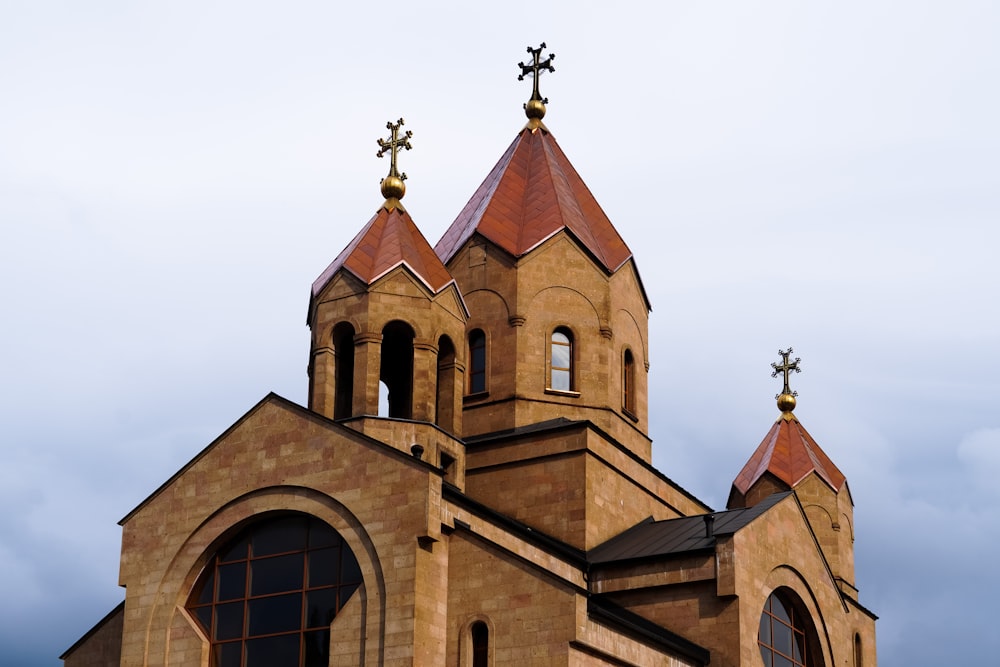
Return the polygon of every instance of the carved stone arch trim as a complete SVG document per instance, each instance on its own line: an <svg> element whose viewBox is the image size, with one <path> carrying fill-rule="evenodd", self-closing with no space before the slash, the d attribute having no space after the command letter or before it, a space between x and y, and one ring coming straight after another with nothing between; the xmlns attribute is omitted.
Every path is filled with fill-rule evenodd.
<svg viewBox="0 0 1000 667"><path fill-rule="evenodd" d="M773 568L766 578L765 585L753 599L749 601L757 615L747 614L752 623L756 623L768 597L776 591L784 591L786 596L790 594L794 596L794 600L804 608L816 640L814 648L819 650L820 663L815 660L810 663L810 667L836 667L833 658L830 632L817 596L802 573L790 565L782 564Z"/></svg>
<svg viewBox="0 0 1000 667"><path fill-rule="evenodd" d="M190 533L171 559L157 588L156 599L146 627L146 666L169 664L170 632L175 616L180 613L190 625L194 622L184 608L187 600L205 566L225 542L251 523L275 512L288 511L309 515L325 522L337 531L351 549L361 570L363 582L357 591L362 597L361 665L374 667L383 664L386 617L386 587L384 574L373 541L358 518L345 506L330 496L311 488L295 486L277 486L253 490L228 502L210 515ZM162 655L151 654L150 647L162 646ZM155 629L162 629L164 636L154 637ZM205 636L195 627L200 637Z"/></svg>
<svg viewBox="0 0 1000 667"><path fill-rule="evenodd" d="M496 665L495 657L496 637L496 628L492 618L483 614L476 614L467 618L461 626L459 632L459 667L471 667L473 663L473 644L472 629L475 624L484 623L488 632L488 652L487 665Z"/></svg>
<svg viewBox="0 0 1000 667"><path fill-rule="evenodd" d="M632 312L621 307L618 312L624 315L626 319L630 320L634 324L636 333L642 349L642 359L647 372L649 367L648 341L643 335L643 328L642 328Z"/></svg>
<svg viewBox="0 0 1000 667"><path fill-rule="evenodd" d="M811 510L817 510L825 515L828 521L830 528L835 530L839 529L837 526L836 518L830 514L830 512L822 505L815 503L803 504L803 510L808 518Z"/></svg>
<svg viewBox="0 0 1000 667"><path fill-rule="evenodd" d="M568 286L560 285L550 285L539 290L532 295L527 309L520 309L524 312L530 313L535 304L540 296L547 292L554 291L568 291L580 296L590 307L593 310L595 319L598 329L605 321L594 302L586 294L581 291Z"/></svg>

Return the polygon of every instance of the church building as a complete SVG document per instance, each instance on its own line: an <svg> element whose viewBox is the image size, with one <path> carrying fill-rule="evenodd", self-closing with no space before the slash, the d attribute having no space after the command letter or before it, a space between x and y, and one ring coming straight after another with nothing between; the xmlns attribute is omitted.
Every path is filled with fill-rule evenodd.
<svg viewBox="0 0 1000 667"><path fill-rule="evenodd" d="M485 667L519 665L729 667L876 667L875 616L858 601L853 558L853 503L846 478L795 416L788 375L799 368L789 348L772 367L784 381L775 421L734 480L726 509L714 510L652 466L648 389L650 304L632 253L544 123L547 101L539 93L539 75L554 70L542 44L519 68L533 83L524 126L440 240L432 248L402 203L406 188L396 160L411 138L400 119L378 143L391 162L376 213L311 286L306 320L311 332L307 407L269 393L123 519L120 576L126 599L61 656L66 667L431 667Z"/></svg>

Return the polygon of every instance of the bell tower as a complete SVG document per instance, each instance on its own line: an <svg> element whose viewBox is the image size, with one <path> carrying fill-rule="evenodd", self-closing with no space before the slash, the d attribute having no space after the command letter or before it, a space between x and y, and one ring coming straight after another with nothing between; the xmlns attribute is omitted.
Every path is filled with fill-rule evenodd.
<svg viewBox="0 0 1000 667"><path fill-rule="evenodd" d="M543 56L544 46L528 49L531 59L518 64L519 79L532 78L532 93L524 108L528 121L434 249L462 290L471 312L464 343L470 359L465 386L463 427L466 437L515 429L559 419L590 421L647 463L651 460L651 442L647 434L648 302L632 253L543 122L548 100L539 94L539 77L554 70L554 55Z"/></svg>
<svg viewBox="0 0 1000 667"><path fill-rule="evenodd" d="M464 384L464 338L468 311L453 279L402 205L406 176L397 167L399 150L411 150L412 131L402 131L403 118L387 124L388 138L378 140L378 156L390 156L389 174L381 181L381 193L386 199L368 223L313 284L307 322L312 332L309 371L309 407L314 411L363 431L389 429L369 420L374 417L430 423L457 438L462 433L461 389ZM380 415L380 395L382 404L387 406ZM414 443L400 442L406 449Z"/></svg>

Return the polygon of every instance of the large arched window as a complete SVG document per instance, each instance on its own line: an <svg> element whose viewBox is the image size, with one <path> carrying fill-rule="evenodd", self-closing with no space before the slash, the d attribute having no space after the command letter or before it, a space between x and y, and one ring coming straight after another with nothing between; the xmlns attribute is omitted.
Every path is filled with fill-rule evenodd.
<svg viewBox="0 0 1000 667"><path fill-rule="evenodd" d="M768 597L760 619L758 642L765 667L815 667L815 663L811 660L807 630L807 619L803 613L796 608L788 597L776 591Z"/></svg>
<svg viewBox="0 0 1000 667"><path fill-rule="evenodd" d="M630 349L625 349L623 354L622 377L622 405L625 412L630 416L636 416L635 375L635 364L633 355Z"/></svg>
<svg viewBox="0 0 1000 667"><path fill-rule="evenodd" d="M551 336L550 375L550 384L548 388L559 391L574 391L573 364L573 342L572 333L564 327L558 327Z"/></svg>
<svg viewBox="0 0 1000 667"><path fill-rule="evenodd" d="M211 667L325 667L329 664L330 624L362 581L358 563L350 549L335 530L320 520L302 514L285 514L253 523L220 549L205 567L186 606L198 621L211 642Z"/></svg>
<svg viewBox="0 0 1000 667"><path fill-rule="evenodd" d="M469 379L469 394L480 393L486 391L486 363L487 359L486 350L486 337L484 332L480 329L474 329L468 336L470 366Z"/></svg>

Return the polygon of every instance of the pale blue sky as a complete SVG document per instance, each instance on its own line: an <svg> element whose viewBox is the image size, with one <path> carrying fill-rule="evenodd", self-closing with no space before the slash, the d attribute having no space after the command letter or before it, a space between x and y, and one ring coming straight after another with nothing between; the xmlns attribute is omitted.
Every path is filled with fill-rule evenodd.
<svg viewBox="0 0 1000 667"><path fill-rule="evenodd" d="M802 358L797 415L847 476L855 499L857 570L862 602L877 614L880 665L983 664L1000 653L991 595L1000 590L995 554L1000 548L1000 328L997 301L1000 204L1000 6L993 2L524 3L355 3L169 2L0 2L0 369L2 373L0 499L0 664L47 666L124 596L117 584L120 518L269 391L305 402L308 287L380 205L378 182L388 165L374 156L386 121L403 116L415 136L400 165L408 174L407 209L434 244L520 128L529 87L515 78L526 47L545 40L558 58L541 86L550 103L546 123L633 250L651 299L651 422L655 463L663 472L716 508L724 505L731 481L777 416L769 364L790 344Z"/></svg>

